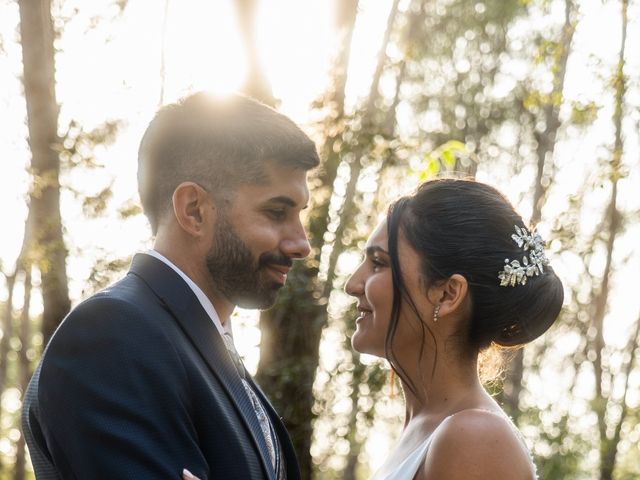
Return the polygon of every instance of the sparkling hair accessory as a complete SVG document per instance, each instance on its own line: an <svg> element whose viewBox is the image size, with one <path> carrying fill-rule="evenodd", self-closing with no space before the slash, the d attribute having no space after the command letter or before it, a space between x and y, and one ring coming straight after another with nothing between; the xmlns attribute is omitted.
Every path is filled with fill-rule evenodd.
<svg viewBox="0 0 640 480"><path fill-rule="evenodd" d="M537 232L531 233L524 227L520 227L516 225L515 228L516 233L511 236L515 243L524 250L525 254L522 258L522 263L518 260L513 260L505 259L505 265L503 270L499 272L500 286L508 286L525 285L529 277L537 276L544 273L544 267L550 263L545 255L544 246L544 241Z"/></svg>

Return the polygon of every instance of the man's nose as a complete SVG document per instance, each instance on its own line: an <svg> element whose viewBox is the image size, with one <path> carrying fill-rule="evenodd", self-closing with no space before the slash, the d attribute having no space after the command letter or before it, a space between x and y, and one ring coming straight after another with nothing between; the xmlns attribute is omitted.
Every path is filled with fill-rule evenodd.
<svg viewBox="0 0 640 480"><path fill-rule="evenodd" d="M300 224L286 239L285 238L281 244L281 248L284 253L291 258L296 258L300 259L308 256L311 249L310 245L303 227Z"/></svg>

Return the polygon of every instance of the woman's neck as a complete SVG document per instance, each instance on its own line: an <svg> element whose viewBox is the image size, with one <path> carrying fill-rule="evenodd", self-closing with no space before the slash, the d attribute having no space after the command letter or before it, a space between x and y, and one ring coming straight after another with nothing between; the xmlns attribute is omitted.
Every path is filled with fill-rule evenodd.
<svg viewBox="0 0 640 480"><path fill-rule="evenodd" d="M413 384L412 389L402 380L406 406L405 426L415 418L434 419L442 418L463 409L484 407L488 408L494 403L482 386L477 373L476 361L468 363L457 363L457 369L450 365L435 369L433 375L423 373L432 370L423 370L419 372L408 372L409 378Z"/></svg>

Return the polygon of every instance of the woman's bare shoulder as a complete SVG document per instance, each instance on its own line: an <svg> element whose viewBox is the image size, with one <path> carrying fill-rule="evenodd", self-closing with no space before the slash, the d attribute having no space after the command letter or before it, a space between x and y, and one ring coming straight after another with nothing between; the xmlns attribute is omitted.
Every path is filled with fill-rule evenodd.
<svg viewBox="0 0 640 480"><path fill-rule="evenodd" d="M469 409L457 413L445 419L435 432L422 469L416 478L420 480L438 479L443 480L472 480L476 479L509 480L535 480L535 470L529 454L515 427L505 415L497 412L477 409Z"/></svg>

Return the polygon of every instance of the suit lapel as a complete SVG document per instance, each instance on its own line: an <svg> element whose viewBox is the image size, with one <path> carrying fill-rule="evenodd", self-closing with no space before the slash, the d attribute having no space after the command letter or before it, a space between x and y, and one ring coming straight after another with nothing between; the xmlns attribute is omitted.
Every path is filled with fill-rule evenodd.
<svg viewBox="0 0 640 480"><path fill-rule="evenodd" d="M149 255L137 254L132 261L130 272L138 276L150 287L172 314L174 318L198 351L222 385L243 419L254 445L259 452L265 470L271 480L275 478L268 451L254 408L220 335L210 318L191 289L177 273L161 261Z"/></svg>

